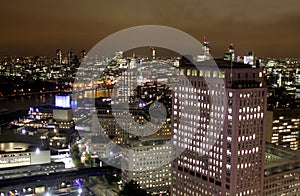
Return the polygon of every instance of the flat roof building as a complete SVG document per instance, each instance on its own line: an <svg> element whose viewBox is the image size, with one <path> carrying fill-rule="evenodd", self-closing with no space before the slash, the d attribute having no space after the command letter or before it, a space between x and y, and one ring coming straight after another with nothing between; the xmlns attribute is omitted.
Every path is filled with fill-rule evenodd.
<svg viewBox="0 0 300 196"><path fill-rule="evenodd" d="M125 147L123 152L122 167L122 177L123 183L130 182L128 181L133 180L137 182L141 188L146 190L154 195L165 194L169 191L170 186L171 182L171 171L170 173L171 166L170 162L171 156L171 146L166 142L170 141L170 137L147 137L149 138L134 139L130 139Z"/></svg>
<svg viewBox="0 0 300 196"><path fill-rule="evenodd" d="M300 151L295 151L272 144L268 143L266 144L265 153L264 178L264 190L263 195L267 196L288 195L298 195L300 192Z"/></svg>

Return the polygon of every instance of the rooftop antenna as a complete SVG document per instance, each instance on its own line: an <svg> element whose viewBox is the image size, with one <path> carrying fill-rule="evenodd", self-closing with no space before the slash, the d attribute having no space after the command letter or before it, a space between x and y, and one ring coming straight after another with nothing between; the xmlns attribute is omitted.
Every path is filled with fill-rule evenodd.
<svg viewBox="0 0 300 196"><path fill-rule="evenodd" d="M230 53L231 68L230 79L231 77L231 85L233 82L233 75L232 71L233 63L233 52ZM230 45L230 49L229 47L230 51L233 47L234 46L232 42Z"/></svg>

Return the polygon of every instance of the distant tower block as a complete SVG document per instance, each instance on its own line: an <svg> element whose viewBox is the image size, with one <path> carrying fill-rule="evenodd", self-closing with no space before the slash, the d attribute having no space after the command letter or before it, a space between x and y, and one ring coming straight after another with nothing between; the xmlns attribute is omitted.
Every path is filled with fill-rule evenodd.
<svg viewBox="0 0 300 196"><path fill-rule="evenodd" d="M133 98L136 94L135 89L137 85L137 75L138 63L134 53L133 56L128 64L128 68L121 76L119 80L120 84L120 89L119 103L128 104L128 103L132 103L133 99L131 99L131 95Z"/></svg>
<svg viewBox="0 0 300 196"><path fill-rule="evenodd" d="M151 56L152 60L155 60L156 58L156 51L154 47L152 46L150 46L151 52Z"/></svg>
<svg viewBox="0 0 300 196"><path fill-rule="evenodd" d="M73 61L74 59L74 54L73 49L69 49L67 58L69 66Z"/></svg>
<svg viewBox="0 0 300 196"><path fill-rule="evenodd" d="M87 56L87 52L84 50L82 50L80 54L80 56L81 60L86 58Z"/></svg>
<svg viewBox="0 0 300 196"><path fill-rule="evenodd" d="M254 52L248 52L247 56L244 56L244 64L247 64L254 65L255 59Z"/></svg>
<svg viewBox="0 0 300 196"><path fill-rule="evenodd" d="M204 40L202 48L202 52L204 52L198 55L197 56L196 61L199 61L197 62L201 61L210 60L210 46L208 41L206 41L206 37L204 36L203 40Z"/></svg>
<svg viewBox="0 0 300 196"><path fill-rule="evenodd" d="M203 48L204 54L207 58L210 54L210 46L208 41L206 41L206 37L204 35L204 45Z"/></svg>
<svg viewBox="0 0 300 196"><path fill-rule="evenodd" d="M62 64L62 50L61 49L57 49L56 52L56 58L58 63L61 64Z"/></svg>
<svg viewBox="0 0 300 196"><path fill-rule="evenodd" d="M225 54L224 60L233 61L235 60L235 56L234 45L235 44L231 43L228 48L226 53Z"/></svg>

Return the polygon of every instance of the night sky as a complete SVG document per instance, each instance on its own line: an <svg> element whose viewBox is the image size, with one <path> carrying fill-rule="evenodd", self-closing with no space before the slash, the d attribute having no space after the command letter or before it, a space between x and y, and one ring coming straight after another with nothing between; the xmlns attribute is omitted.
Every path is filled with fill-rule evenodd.
<svg viewBox="0 0 300 196"><path fill-rule="evenodd" d="M86 0L27 0L23 1L11 0L1 2L0 7L1 34L0 39L0 55L49 55L54 56L57 48L63 49L65 55L67 49L73 48L76 53L83 49L88 51L103 38L117 31L130 27L140 25L163 25L173 27L186 32L202 42L203 36L210 40L212 56L222 56L230 43L234 42L237 55L244 55L249 51L255 51L257 56L287 57L300 57L300 0L294 0L192 0Z"/></svg>

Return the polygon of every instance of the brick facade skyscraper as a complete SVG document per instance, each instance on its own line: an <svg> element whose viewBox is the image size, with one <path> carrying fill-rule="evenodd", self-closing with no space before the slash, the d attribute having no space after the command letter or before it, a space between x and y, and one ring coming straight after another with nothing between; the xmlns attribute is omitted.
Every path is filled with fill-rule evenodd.
<svg viewBox="0 0 300 196"><path fill-rule="evenodd" d="M186 150L172 162L172 184L171 191L173 196L194 195L228 195L232 196L243 195L262 195L264 171L264 147L265 143L264 138L264 117L266 109L266 89L262 87L263 79L262 69L258 68L254 68L250 65L222 60L215 60L218 69L208 66L214 62L210 61L197 62L198 69L189 61L183 59L180 68L180 73L178 85L175 90L173 98L173 137L175 150L185 148Z"/></svg>

